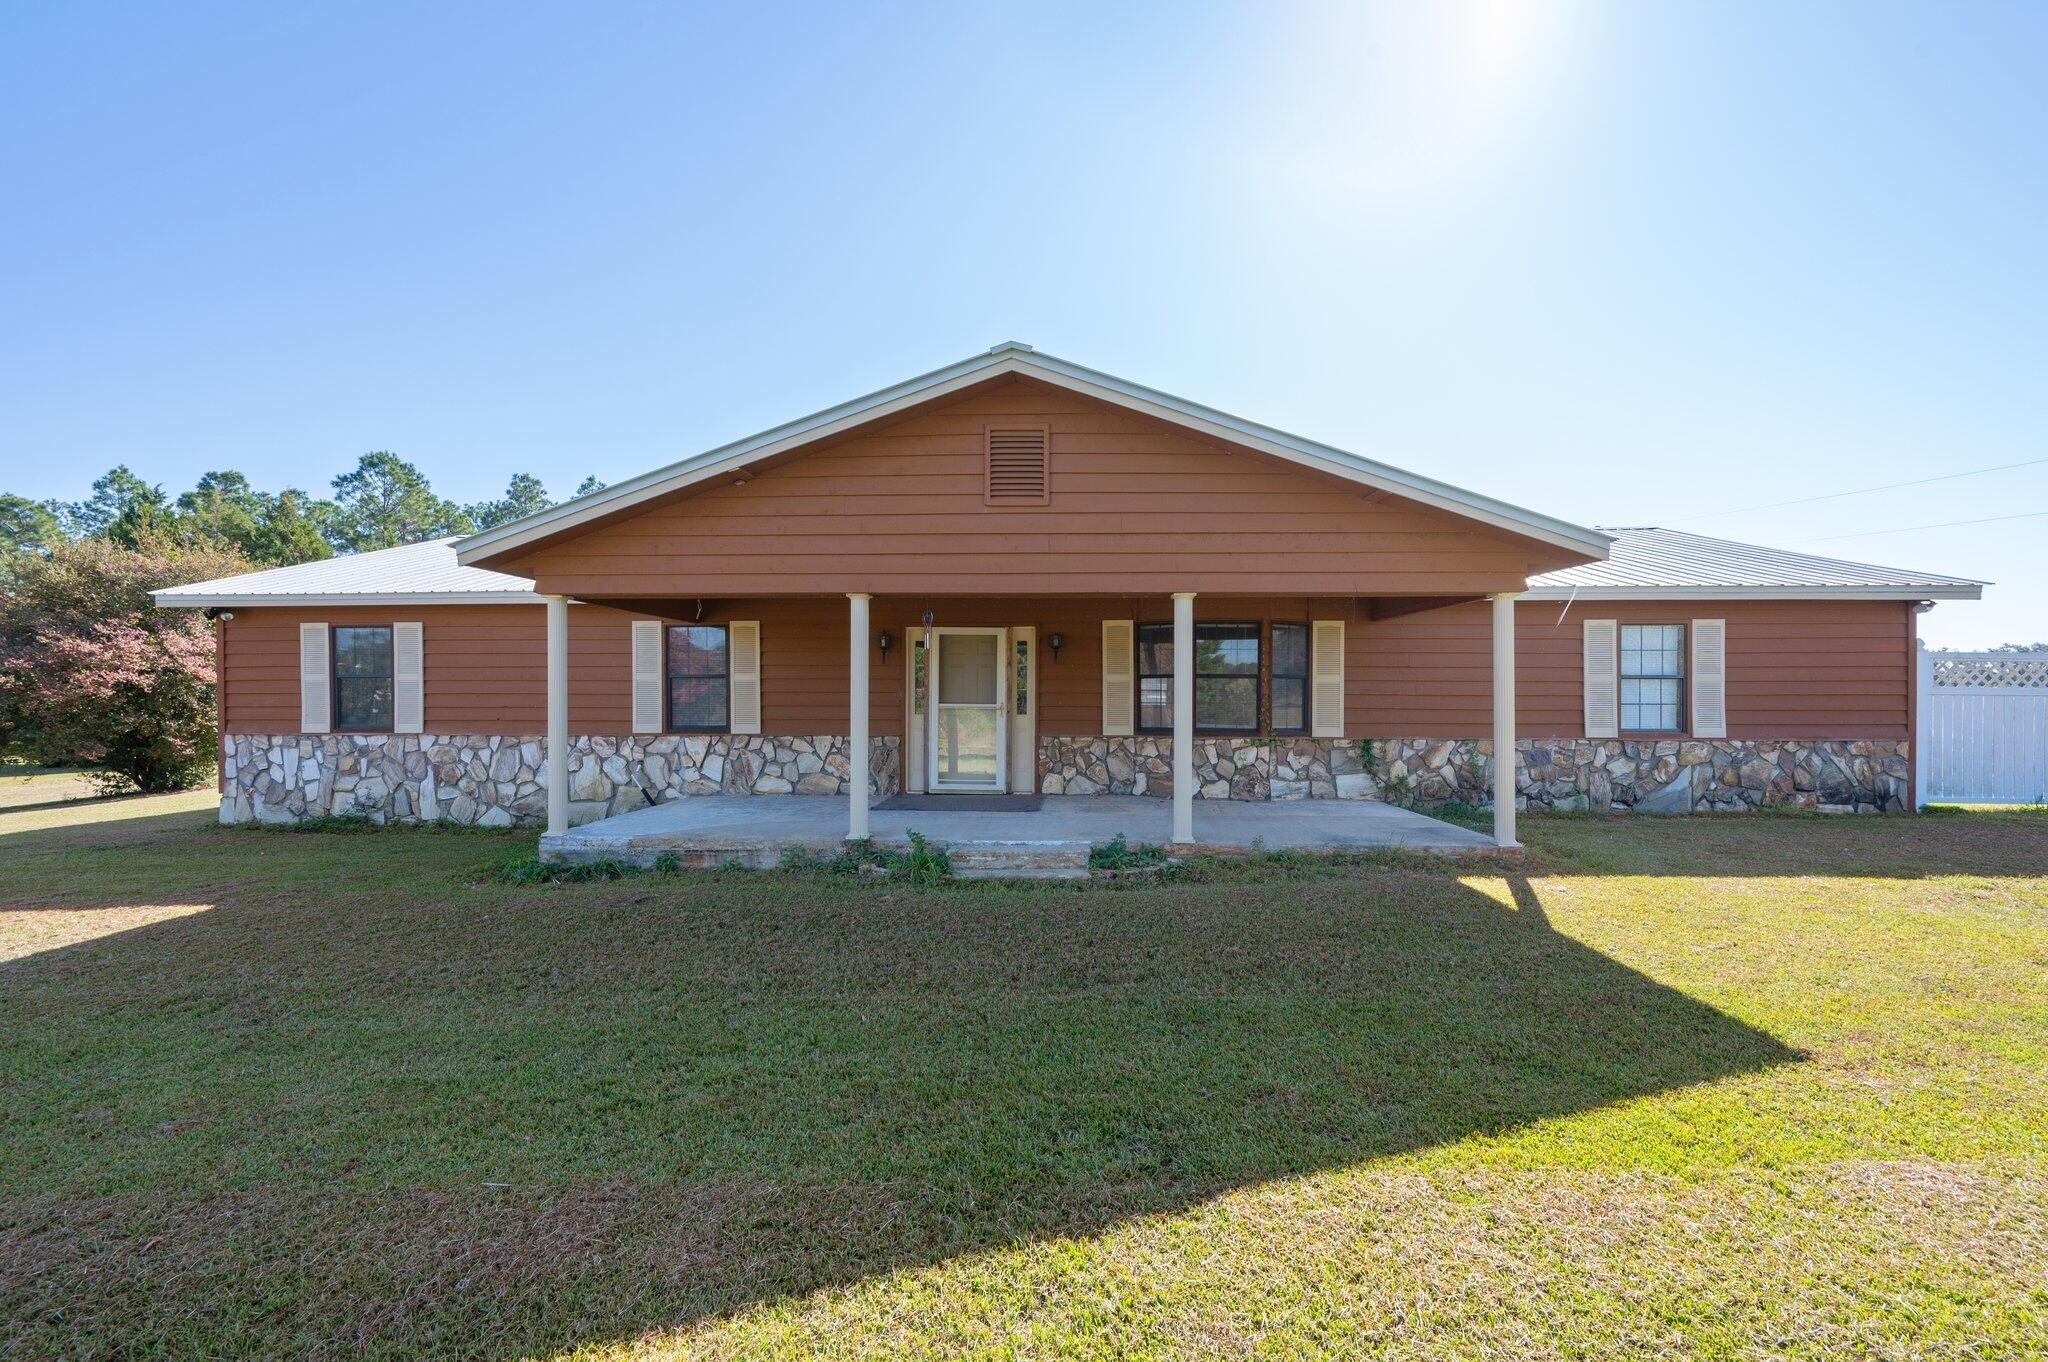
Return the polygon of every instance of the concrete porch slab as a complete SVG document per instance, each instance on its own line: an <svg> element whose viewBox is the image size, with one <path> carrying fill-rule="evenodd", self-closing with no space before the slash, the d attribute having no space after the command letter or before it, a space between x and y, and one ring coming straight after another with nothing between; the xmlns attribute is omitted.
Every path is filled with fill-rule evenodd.
<svg viewBox="0 0 2048 1362"><path fill-rule="evenodd" d="M540 840L542 859L561 861L615 859L649 866L666 851L685 865L718 866L734 861L756 868L773 867L791 846L823 859L840 851L847 826L847 802L843 796L690 796L587 824ZM1402 850L1457 856L1494 855L1498 850L1490 837L1410 811L1370 801L1243 802L1199 799L1194 806L1195 853L1230 855L1264 850L1337 851ZM930 841L978 858L983 849L1028 863L1032 846L1042 846L1048 858L1068 859L1077 845L1096 846L1122 835L1128 844L1167 844L1171 830L1171 802L1160 798L1135 796L1047 796L1037 812L976 811L967 797L958 809L870 813L872 841L893 848L907 847L912 829Z"/></svg>

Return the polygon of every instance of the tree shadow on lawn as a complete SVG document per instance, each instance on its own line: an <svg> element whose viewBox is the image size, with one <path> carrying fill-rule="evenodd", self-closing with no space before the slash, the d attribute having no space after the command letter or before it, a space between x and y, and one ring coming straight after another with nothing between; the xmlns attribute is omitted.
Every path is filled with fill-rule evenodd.
<svg viewBox="0 0 2048 1362"><path fill-rule="evenodd" d="M1085 1235L1250 1185L1359 1163L1787 1063L1800 1057L1771 1037L1553 931L1527 881L1514 881L1515 908L1430 870L1115 890L979 886L922 893L825 877L735 876L522 890L462 886L418 841L388 840L375 878L340 876L315 906L291 890L231 891L210 911L0 969L0 1068L11 1092L0 1167L16 1170L0 1211L0 1346L21 1353L518 1357L681 1326L747 1306L1046 1236Z"/></svg>

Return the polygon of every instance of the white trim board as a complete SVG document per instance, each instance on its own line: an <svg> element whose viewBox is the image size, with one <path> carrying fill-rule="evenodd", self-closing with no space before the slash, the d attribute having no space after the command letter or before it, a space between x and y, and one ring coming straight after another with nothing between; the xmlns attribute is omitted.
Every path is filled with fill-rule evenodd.
<svg viewBox="0 0 2048 1362"><path fill-rule="evenodd" d="M1855 599L1912 601L1933 600L1981 600L1981 584L1936 586L1803 585L1797 586L1719 586L1553 587L1531 588L1519 594L1519 601L1560 602L1574 600L1582 602L1645 600Z"/></svg>
<svg viewBox="0 0 2048 1362"><path fill-rule="evenodd" d="M320 595L288 595L253 593L213 593L205 595L178 595L178 587L151 592L153 603L162 608L305 607L344 607L366 605L412 605L543 604L545 597L533 592L505 592L419 593L388 592L332 593Z"/></svg>
<svg viewBox="0 0 2048 1362"><path fill-rule="evenodd" d="M1036 351L1014 341L993 347L987 352L458 541L457 560L464 566L563 532L814 442L915 407L996 377L1012 374L1030 377L1220 439L1551 544L1605 559L1611 536L1235 416Z"/></svg>

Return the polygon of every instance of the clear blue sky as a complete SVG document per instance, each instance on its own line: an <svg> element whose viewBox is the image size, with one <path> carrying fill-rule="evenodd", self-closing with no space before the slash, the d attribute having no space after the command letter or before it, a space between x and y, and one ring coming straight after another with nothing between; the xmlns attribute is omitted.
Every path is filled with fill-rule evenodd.
<svg viewBox="0 0 2048 1362"><path fill-rule="evenodd" d="M2048 5L1732 4L1204 5L1145 6L560 6L6 6L0 31L0 490L72 498L115 461L176 492L213 466L318 490L366 449L391 448L422 466L445 495L477 500L525 469L562 494L589 472L611 481L1010 339L1587 524L1664 524L1998 581L1982 605L1942 605L1923 624L1937 644L2048 639L2048 519L1828 541L1862 531L2048 510L2048 465L1760 514L1688 521L1721 510L2048 456Z"/></svg>

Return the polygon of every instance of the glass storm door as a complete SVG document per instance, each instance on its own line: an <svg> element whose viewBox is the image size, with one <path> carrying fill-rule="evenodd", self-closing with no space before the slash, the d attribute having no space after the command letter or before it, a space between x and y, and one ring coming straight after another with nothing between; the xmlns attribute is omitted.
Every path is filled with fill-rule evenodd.
<svg viewBox="0 0 2048 1362"><path fill-rule="evenodd" d="M940 628L933 630L931 667L932 697L930 788L936 791L1001 792L1004 788L1004 707L1002 703L1002 629L987 628Z"/></svg>

